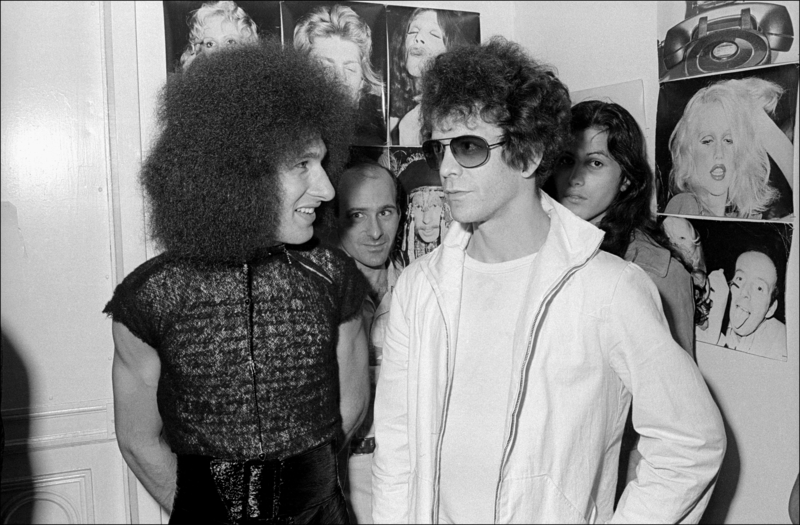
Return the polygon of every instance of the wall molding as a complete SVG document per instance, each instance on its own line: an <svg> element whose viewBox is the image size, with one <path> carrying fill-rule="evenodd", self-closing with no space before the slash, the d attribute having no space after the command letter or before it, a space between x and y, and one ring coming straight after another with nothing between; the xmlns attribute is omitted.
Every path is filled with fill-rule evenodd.
<svg viewBox="0 0 800 525"><path fill-rule="evenodd" d="M2 487L3 503L0 509L0 519L1 523L18 522L14 515L18 512L22 514L26 506L49 506L52 510L46 518L55 518L66 523L94 523L94 511L91 469L82 469L26 478L18 478L3 482ZM19 519L35 517L22 515Z"/></svg>
<svg viewBox="0 0 800 525"><path fill-rule="evenodd" d="M80 445L115 440L113 402L110 400L96 400L94 401L37 407L29 407L0 410L6 434L5 453L10 454L24 453L33 450Z"/></svg>

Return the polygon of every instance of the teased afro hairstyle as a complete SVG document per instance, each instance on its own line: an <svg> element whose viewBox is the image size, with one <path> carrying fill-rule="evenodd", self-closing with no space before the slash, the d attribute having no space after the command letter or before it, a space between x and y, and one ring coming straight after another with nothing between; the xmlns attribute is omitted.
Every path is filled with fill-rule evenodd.
<svg viewBox="0 0 800 525"><path fill-rule="evenodd" d="M503 159L507 164L517 169L526 169L539 154L543 157L536 172L539 186L546 180L570 136L570 99L568 90L551 69L532 59L520 45L500 37L493 37L489 42L481 45L461 46L437 56L422 80L422 134L425 140L430 138L433 125L450 118L466 122L475 115L502 129L504 142Z"/></svg>
<svg viewBox="0 0 800 525"><path fill-rule="evenodd" d="M347 159L354 118L345 90L332 81L318 62L291 48L283 49L279 40L270 38L258 45L237 47L200 58L183 74L172 76L162 91L159 110L160 134L142 169L142 179L151 215L151 236L163 248L175 256L216 261L244 261L253 257L260 249L277 243L276 231L282 194L278 173L302 153L309 139L320 137L329 150L323 164L335 187L337 175Z"/></svg>

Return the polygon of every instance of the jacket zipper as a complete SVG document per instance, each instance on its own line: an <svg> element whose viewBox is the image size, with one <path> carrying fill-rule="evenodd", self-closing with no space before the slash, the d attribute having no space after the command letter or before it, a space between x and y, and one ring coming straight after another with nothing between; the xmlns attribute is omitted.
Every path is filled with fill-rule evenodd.
<svg viewBox="0 0 800 525"><path fill-rule="evenodd" d="M494 508L494 523L498 523L498 517L500 490L502 482L503 470L510 454L510 446L515 436L519 415L519 410L524 390L526 385L525 381L533 351L534 341L534 335L541 320L543 310L552 298L573 274L586 265L595 256L599 249L596 249L582 264L573 267L561 277L551 289L550 289L541 302L530 331L526 353L522 366L521 373L519 379L519 387L512 413L512 422L508 438L504 447L497 483Z"/></svg>
<svg viewBox="0 0 800 525"><path fill-rule="evenodd" d="M445 391L445 398L443 404L441 416L441 426L437 441L436 464L436 472L433 486L434 492L433 496L434 500L434 504L432 508L431 523L438 524L439 497L441 451L443 444L443 439L446 423L446 415L449 403L452 387L449 369L450 367L450 333L444 313L442 311L442 316L445 320L444 324L446 335L446 368L448 372L446 376Z"/></svg>
<svg viewBox="0 0 800 525"><path fill-rule="evenodd" d="M265 460L265 455L263 449L263 434L262 423L260 415L254 350L254 306L252 298L252 269L246 262L243 268L247 285L247 290L246 305L248 309L248 335L249 357L249 367L252 379L254 398L255 414L258 427L259 445L259 452L258 456L260 460Z"/></svg>

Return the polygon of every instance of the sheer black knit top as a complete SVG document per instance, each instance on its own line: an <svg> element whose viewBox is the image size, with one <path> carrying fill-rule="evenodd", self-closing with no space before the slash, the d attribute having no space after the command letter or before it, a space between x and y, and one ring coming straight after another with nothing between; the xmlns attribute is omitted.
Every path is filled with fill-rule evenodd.
<svg viewBox="0 0 800 525"><path fill-rule="evenodd" d="M297 454L335 438L341 425L336 348L339 325L356 317L369 286L353 261L340 251L319 247L301 251L279 246L245 264L207 263L175 259L165 253L143 263L119 284L104 311L157 351L162 365L156 398L168 443L176 454L197 454L237 460L255 458L280 459Z"/></svg>

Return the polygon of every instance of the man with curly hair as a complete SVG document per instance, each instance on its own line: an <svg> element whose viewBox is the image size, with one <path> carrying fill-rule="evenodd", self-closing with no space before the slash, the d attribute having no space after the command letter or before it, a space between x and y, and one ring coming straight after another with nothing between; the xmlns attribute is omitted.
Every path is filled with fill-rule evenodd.
<svg viewBox="0 0 800 525"><path fill-rule="evenodd" d="M238 523L250 520L343 523L349 520L336 472L336 453L364 418L368 396L367 349L359 311L369 285L349 257L313 242L313 226L319 206L335 195L330 179L346 161L352 116L346 93L329 79L321 65L304 55L271 40L259 45L239 47L196 60L188 71L169 80L163 92L160 113L161 133L141 173L151 215L151 235L165 251L139 266L119 284L104 311L112 316L115 347L113 378L117 438L123 457L144 486L171 515L170 522Z"/></svg>
<svg viewBox="0 0 800 525"><path fill-rule="evenodd" d="M599 249L604 234L594 226L582 220L540 190L569 137L570 101L567 89L548 68L531 59L519 45L497 37L484 45L460 48L439 55L423 78L421 102L423 149L432 168L437 169L454 219L441 246L410 264L399 277L392 299L375 405L376 447L373 475L373 515L377 523L463 523L697 522L706 505L726 447L721 416L695 363L672 338L655 285L639 267ZM615 511L614 503L620 442L632 396L634 425L641 438L638 480L628 485Z"/></svg>

